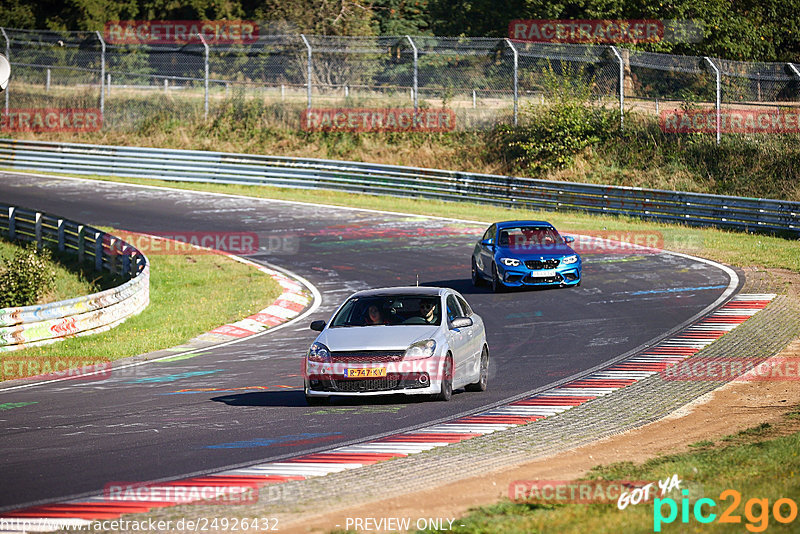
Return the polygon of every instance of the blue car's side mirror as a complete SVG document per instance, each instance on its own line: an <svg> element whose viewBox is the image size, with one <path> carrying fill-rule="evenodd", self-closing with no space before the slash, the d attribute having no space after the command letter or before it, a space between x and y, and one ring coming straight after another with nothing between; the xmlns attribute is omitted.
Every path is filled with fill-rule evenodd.
<svg viewBox="0 0 800 534"><path fill-rule="evenodd" d="M573 243L575 240L576 239L572 236L563 236L564 238L565 243Z"/></svg>
<svg viewBox="0 0 800 534"><path fill-rule="evenodd" d="M485 246L494 246L494 240L492 239L486 239L481 241L481 244Z"/></svg>

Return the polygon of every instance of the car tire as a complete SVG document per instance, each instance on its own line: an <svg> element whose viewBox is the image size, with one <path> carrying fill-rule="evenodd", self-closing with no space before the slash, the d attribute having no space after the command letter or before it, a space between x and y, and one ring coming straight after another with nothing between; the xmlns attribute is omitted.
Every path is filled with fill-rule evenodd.
<svg viewBox="0 0 800 534"><path fill-rule="evenodd" d="M480 374L477 382L469 384L465 387L466 390L472 392L481 392L486 391L488 382L488 374L489 356L488 349L485 345L481 353L480 369Z"/></svg>
<svg viewBox="0 0 800 534"><path fill-rule="evenodd" d="M442 374L441 389L439 393L434 396L434 400L446 402L451 399L453 390L453 362L452 355L448 353L445 359L442 369Z"/></svg>
<svg viewBox="0 0 800 534"><path fill-rule="evenodd" d="M491 283L492 291L496 293L500 293L504 291L506 287L500 279L500 276L495 263L492 266L492 279Z"/></svg>
<svg viewBox="0 0 800 534"><path fill-rule="evenodd" d="M483 279L478 270L475 258L472 256L471 265L471 279L473 286L478 287L483 284Z"/></svg>

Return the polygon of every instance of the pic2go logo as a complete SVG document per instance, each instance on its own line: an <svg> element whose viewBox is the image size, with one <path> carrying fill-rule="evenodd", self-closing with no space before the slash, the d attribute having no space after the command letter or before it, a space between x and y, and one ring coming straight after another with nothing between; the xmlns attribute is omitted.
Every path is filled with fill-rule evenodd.
<svg viewBox="0 0 800 534"><path fill-rule="evenodd" d="M681 523L689 524L691 512L697 522L705 524L714 522L738 524L742 522L741 516L734 514L742 499L740 492L732 489L725 490L719 494L719 501L733 500L718 518L711 510L718 505L713 499L707 498L698 499L692 507L689 501L689 491L684 489L680 507ZM745 503L744 514L747 521L745 528L751 532L763 532L768 528L770 511L769 500L765 498L751 498ZM661 532L663 524L671 524L676 520L679 512L678 502L671 498L655 498L653 513L654 521L653 526L654 532ZM788 498L782 498L775 501L771 509L773 517L780 523L785 524L791 523L796 519L798 512L797 502ZM665 517L665 506L669 509Z"/></svg>

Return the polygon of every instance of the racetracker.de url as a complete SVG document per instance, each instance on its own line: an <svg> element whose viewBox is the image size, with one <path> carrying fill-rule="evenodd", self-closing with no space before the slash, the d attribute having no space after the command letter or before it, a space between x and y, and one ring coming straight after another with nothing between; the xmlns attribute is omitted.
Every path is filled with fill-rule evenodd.
<svg viewBox="0 0 800 534"><path fill-rule="evenodd" d="M279 531L278 518L258 517L199 517L194 519L183 518L175 520L159 520L151 519L133 520L121 519L88 521L72 519L38 519L16 518L0 518L0 531L25 531L40 530L44 527L48 530L82 531L95 532L113 531L146 532L151 533L171 531L212 532L265 531Z"/></svg>

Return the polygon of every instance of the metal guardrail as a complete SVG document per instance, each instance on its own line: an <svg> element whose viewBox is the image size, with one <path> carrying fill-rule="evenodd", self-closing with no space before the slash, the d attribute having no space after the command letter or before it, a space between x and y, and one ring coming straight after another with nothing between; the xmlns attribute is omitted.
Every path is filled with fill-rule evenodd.
<svg viewBox="0 0 800 534"><path fill-rule="evenodd" d="M331 189L360 193L474 202L554 211L558 210L630 216L659 221L697 226L710 226L756 232L776 232L800 237L800 202L728 196L544 180L527 178L354 162L201 151L91 145L0 139L0 166L76 174L116 176L199 182Z"/></svg>
<svg viewBox="0 0 800 534"><path fill-rule="evenodd" d="M0 352L19 349L54 342L67 337L95 333L109 329L143 310L149 304L149 267L146 257L138 250L117 237L86 225L40 212L0 203L0 230L11 239L35 242L40 250L44 245L61 251L74 252L80 262L91 261L98 272L102 269L129 279L121 285L98 293L49 304L0 309Z"/></svg>

